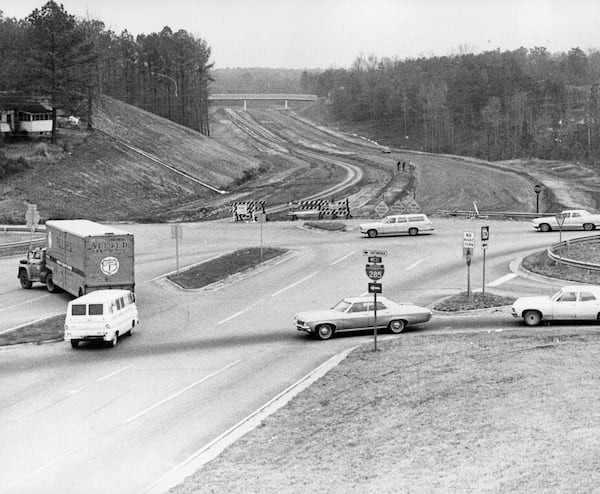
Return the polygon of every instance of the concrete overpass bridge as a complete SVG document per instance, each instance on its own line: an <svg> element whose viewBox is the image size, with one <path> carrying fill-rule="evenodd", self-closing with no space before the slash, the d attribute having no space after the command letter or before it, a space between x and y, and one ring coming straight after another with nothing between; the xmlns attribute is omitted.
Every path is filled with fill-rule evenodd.
<svg viewBox="0 0 600 494"><path fill-rule="evenodd" d="M218 93L209 95L209 101L217 104L231 102L243 102L243 106L244 110L247 110L247 101L283 101L285 109L288 109L288 101L315 101L318 99L318 95L302 94L291 94L280 93L262 94L258 93L254 94L250 93L242 93L238 94L234 93Z"/></svg>

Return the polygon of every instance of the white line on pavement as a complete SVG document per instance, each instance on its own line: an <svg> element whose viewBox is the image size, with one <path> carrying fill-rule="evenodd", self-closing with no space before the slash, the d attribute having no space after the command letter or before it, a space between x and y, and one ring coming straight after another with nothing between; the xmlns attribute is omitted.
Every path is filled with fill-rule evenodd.
<svg viewBox="0 0 600 494"><path fill-rule="evenodd" d="M132 366L130 365L124 367L106 375L102 377L97 379L98 382L101 382L122 372Z"/></svg>
<svg viewBox="0 0 600 494"><path fill-rule="evenodd" d="M413 263L413 264L406 268L406 270L410 270L417 266L418 265L423 262L423 260L419 260Z"/></svg>
<svg viewBox="0 0 600 494"><path fill-rule="evenodd" d="M330 266L332 266L340 262L341 262L351 256L357 252L356 250L352 252L331 263Z"/></svg>
<svg viewBox="0 0 600 494"><path fill-rule="evenodd" d="M0 309L0 313L1 312L30 303L50 296L50 294L47 294L42 296L31 299L11 306Z"/></svg>
<svg viewBox="0 0 600 494"><path fill-rule="evenodd" d="M145 409L129 418L122 423L124 424L129 423L148 413L156 408L181 395L193 388L213 377L235 365L241 362L241 360L237 360L216 371L189 385L181 390L158 402Z"/></svg>
<svg viewBox="0 0 600 494"><path fill-rule="evenodd" d="M490 283L486 284L486 286L493 287L498 286L518 276L518 274L516 273L510 273L508 274L503 276Z"/></svg>
<svg viewBox="0 0 600 494"><path fill-rule="evenodd" d="M264 299L261 299L256 302L252 304L244 309L220 321L216 324L218 325L222 324L226 322L239 316L257 305L264 301Z"/></svg>
<svg viewBox="0 0 600 494"><path fill-rule="evenodd" d="M302 279L272 294L272 298L299 284L309 279L319 272L320 271L316 271Z"/></svg>

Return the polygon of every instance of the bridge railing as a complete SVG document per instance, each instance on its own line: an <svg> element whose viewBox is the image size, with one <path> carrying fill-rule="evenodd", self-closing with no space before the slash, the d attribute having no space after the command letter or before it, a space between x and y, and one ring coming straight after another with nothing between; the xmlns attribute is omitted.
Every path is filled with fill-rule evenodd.
<svg viewBox="0 0 600 494"><path fill-rule="evenodd" d="M600 264L596 263L571 259L563 256L559 253L561 250L574 244L578 244L590 242L600 242L600 235L595 235L593 236L583 237L564 241L554 244L547 249L547 254L549 258L564 265L597 271L600 271Z"/></svg>

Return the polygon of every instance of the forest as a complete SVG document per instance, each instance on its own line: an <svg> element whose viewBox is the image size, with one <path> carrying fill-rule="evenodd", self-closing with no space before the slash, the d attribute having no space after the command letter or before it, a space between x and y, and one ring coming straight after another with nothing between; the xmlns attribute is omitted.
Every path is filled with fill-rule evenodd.
<svg viewBox="0 0 600 494"><path fill-rule="evenodd" d="M84 117L89 128L93 127L94 99L100 94L108 95L193 128L205 134L209 135L208 108L208 88L211 78L210 48L204 40L196 38L184 30L173 31L167 26L160 32L134 37L126 31L118 35L107 29L101 21L76 18L54 1L50 1L23 19L7 18L0 14L0 92L8 93L14 91L27 95L44 96L52 108L55 121L57 108L66 113Z"/></svg>
<svg viewBox="0 0 600 494"><path fill-rule="evenodd" d="M0 92L18 91L47 97L52 108L83 117L92 128L94 99L99 94L105 94L165 117L209 135L209 93L307 93L321 96L329 118L335 122L362 125L386 139L386 144L423 151L473 156L491 160L531 157L593 162L600 157L600 51L574 47L566 53L550 53L545 47L523 48L511 51L461 52L453 55L402 59L379 59L374 55L358 57L350 67L321 70L306 70L266 68L214 68L208 43L184 31L164 27L159 33L143 34L134 37L126 31L118 34L106 29L101 21L75 18L52 0L22 20L0 16Z"/></svg>
<svg viewBox="0 0 600 494"><path fill-rule="evenodd" d="M389 142L408 148L438 153L449 153L479 157L490 160L530 157L547 159L592 160L600 158L600 51L586 53L579 48L572 48L568 53L552 54L542 47L509 51L490 51L478 54L466 53L452 56L399 60L379 59L374 56L357 58L349 69L329 69L319 73L304 72L301 77L301 87L304 92L327 97L332 119L351 122L375 122L374 127L393 136Z"/></svg>

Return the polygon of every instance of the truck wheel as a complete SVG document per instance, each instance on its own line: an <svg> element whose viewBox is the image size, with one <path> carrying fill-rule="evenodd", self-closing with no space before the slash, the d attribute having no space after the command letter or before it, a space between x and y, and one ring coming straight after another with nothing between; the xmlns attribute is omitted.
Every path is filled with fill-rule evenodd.
<svg viewBox="0 0 600 494"><path fill-rule="evenodd" d="M46 284L48 292L53 293L57 292L57 288L53 281L52 276L52 274L48 274L46 278Z"/></svg>
<svg viewBox="0 0 600 494"><path fill-rule="evenodd" d="M70 340L71 347L75 349L76 348L78 348L79 344L79 340L75 339L71 339L73 340Z"/></svg>
<svg viewBox="0 0 600 494"><path fill-rule="evenodd" d="M30 289L32 287L32 283L28 278L26 271L25 272L24 270L20 272L19 277L20 283L22 288L26 289Z"/></svg>

